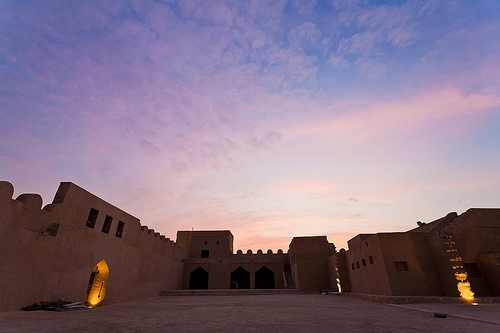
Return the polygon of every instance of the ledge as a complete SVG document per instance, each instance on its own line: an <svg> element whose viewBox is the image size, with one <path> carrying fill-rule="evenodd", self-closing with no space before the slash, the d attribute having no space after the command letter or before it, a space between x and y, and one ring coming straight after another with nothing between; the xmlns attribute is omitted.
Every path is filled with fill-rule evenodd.
<svg viewBox="0 0 500 333"><path fill-rule="evenodd" d="M429 303L470 303L459 297L435 296L396 296L374 295L354 293L344 293L344 294L354 298L358 298L375 302L379 303L396 304L406 304ZM473 302L478 303L500 303L500 297L476 297Z"/></svg>

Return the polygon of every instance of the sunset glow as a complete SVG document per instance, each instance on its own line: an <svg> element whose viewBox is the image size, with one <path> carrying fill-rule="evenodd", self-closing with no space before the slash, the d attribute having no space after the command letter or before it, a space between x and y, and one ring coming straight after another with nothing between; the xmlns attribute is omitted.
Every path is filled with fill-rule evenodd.
<svg viewBox="0 0 500 333"><path fill-rule="evenodd" d="M324 235L340 249L358 233L405 231L416 227L416 221L432 221L454 211L461 213L471 207L498 207L500 180L500 1L71 1L0 1L0 179L13 183L16 196L25 193L40 193L46 205L51 202L60 181L70 181L140 219L141 223L174 240L177 230L232 230L235 250L286 250L293 236Z"/></svg>

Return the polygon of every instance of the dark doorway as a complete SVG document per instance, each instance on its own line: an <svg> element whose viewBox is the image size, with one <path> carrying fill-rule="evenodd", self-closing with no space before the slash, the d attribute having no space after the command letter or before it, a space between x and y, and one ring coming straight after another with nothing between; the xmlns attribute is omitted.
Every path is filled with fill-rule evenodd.
<svg viewBox="0 0 500 333"><path fill-rule="evenodd" d="M230 280L230 288L233 289L250 289L250 273L246 270L240 266L235 270L231 273Z"/></svg>
<svg viewBox="0 0 500 333"><path fill-rule="evenodd" d="M200 267L197 268L197 269L192 272L191 272L190 276L189 285L189 289L208 289L208 284L209 274L207 271Z"/></svg>
<svg viewBox="0 0 500 333"><path fill-rule="evenodd" d="M274 289L275 287L274 277L274 273L269 269L265 266L264 266L258 270L255 274L255 288L258 289Z"/></svg>

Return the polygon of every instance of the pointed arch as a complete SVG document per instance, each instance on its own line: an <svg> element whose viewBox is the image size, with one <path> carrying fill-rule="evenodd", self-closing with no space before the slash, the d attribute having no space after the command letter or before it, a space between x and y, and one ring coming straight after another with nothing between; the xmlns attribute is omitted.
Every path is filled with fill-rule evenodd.
<svg viewBox="0 0 500 333"><path fill-rule="evenodd" d="M97 306L102 305L105 296L109 275L109 268L105 260L101 260L93 269L89 281L85 303L93 307Z"/></svg>
<svg viewBox="0 0 500 333"><path fill-rule="evenodd" d="M206 270L201 267L198 267L198 268L191 272L189 282L189 289L208 289L208 286L209 274Z"/></svg>
<svg viewBox="0 0 500 333"><path fill-rule="evenodd" d="M230 278L230 288L233 289L250 289L250 273L245 269L240 266L232 272Z"/></svg>
<svg viewBox="0 0 500 333"><path fill-rule="evenodd" d="M255 272L255 289L275 289L274 272L265 266L264 266Z"/></svg>

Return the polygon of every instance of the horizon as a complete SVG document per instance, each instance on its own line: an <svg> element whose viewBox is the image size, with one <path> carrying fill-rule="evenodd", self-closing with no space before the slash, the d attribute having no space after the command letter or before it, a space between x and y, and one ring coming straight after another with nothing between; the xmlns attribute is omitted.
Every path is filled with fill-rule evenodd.
<svg viewBox="0 0 500 333"><path fill-rule="evenodd" d="M142 224L174 240L178 230L232 230L235 250L287 250L293 236L324 236L339 249L347 247L347 241L360 233L399 232L415 228L417 221L432 222L451 212L463 213L470 208L499 208L500 181L500 2L494 1L329 1L232 2L120 1L0 2L0 178L14 184L14 198L23 193L40 193L45 205L51 203L60 182L69 181L141 220Z"/></svg>

